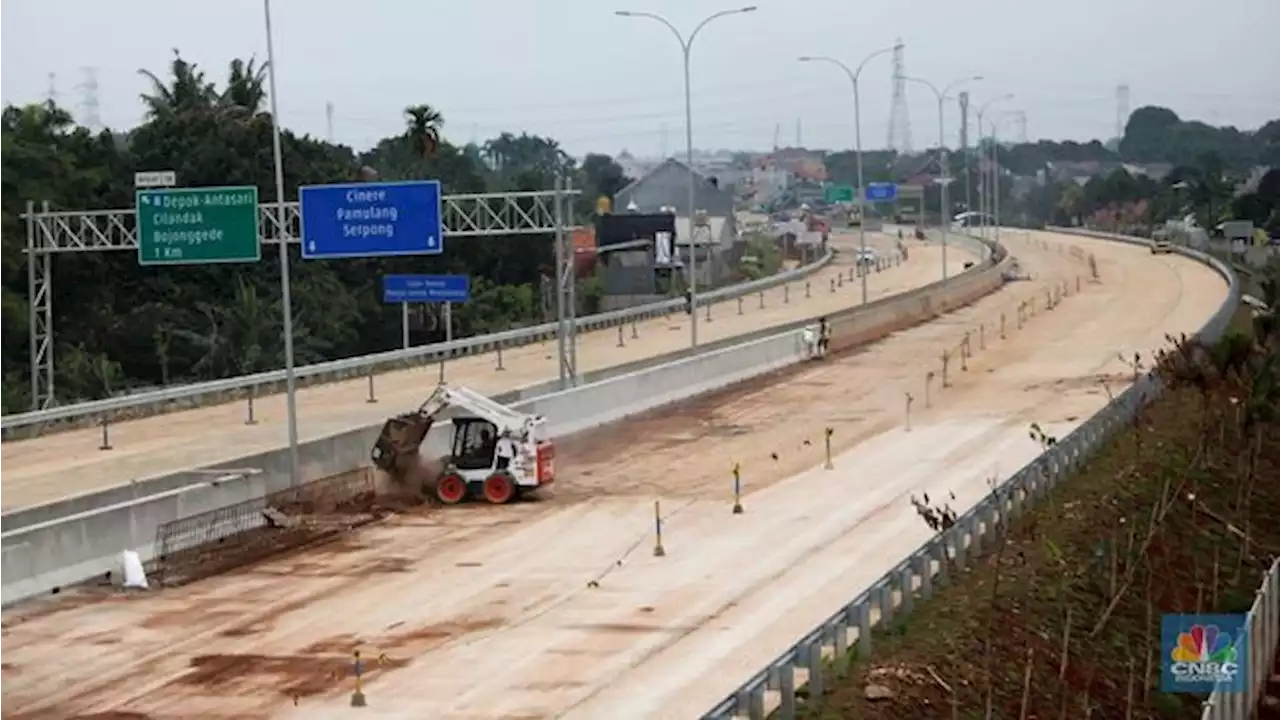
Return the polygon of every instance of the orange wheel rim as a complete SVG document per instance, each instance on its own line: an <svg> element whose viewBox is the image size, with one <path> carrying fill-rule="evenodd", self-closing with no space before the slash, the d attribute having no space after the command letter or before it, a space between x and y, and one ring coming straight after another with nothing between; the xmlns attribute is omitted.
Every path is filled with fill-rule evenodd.
<svg viewBox="0 0 1280 720"><path fill-rule="evenodd" d="M460 479L455 476L452 476L442 479L439 488L439 495L446 500L453 500L460 499L463 493L463 485Z"/></svg>
<svg viewBox="0 0 1280 720"><path fill-rule="evenodd" d="M489 478L485 485L486 494L491 501L498 502L505 501L511 494L512 490L512 486L509 480L505 477L498 475Z"/></svg>

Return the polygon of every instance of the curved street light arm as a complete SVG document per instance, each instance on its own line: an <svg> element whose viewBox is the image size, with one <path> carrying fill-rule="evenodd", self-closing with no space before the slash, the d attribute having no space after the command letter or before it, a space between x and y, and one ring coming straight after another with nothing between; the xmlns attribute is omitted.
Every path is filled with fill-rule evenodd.
<svg viewBox="0 0 1280 720"><path fill-rule="evenodd" d="M893 52L894 47L887 47L873 52L864 58L858 66L857 70L853 74L855 80L860 77L860 74L864 68L872 59Z"/></svg>
<svg viewBox="0 0 1280 720"><path fill-rule="evenodd" d="M803 56L797 59L802 62L819 62L828 63L836 66L842 70L853 84L856 89L857 78L853 70L841 60L827 56Z"/></svg>
<svg viewBox="0 0 1280 720"><path fill-rule="evenodd" d="M989 100L980 107L977 113L979 117L983 116L988 108L995 103L1015 98L1013 94L1006 94Z"/></svg>
<svg viewBox="0 0 1280 720"><path fill-rule="evenodd" d="M664 17L654 13L634 11L616 11L615 14L622 17L648 18L658 22L665 26L676 38L682 49L687 52L692 40L692 35L688 42L674 25Z"/></svg>
<svg viewBox="0 0 1280 720"><path fill-rule="evenodd" d="M951 90L963 84L970 82L978 82L984 79L982 75L976 75L957 79L944 88L942 92L942 97L947 98Z"/></svg>
<svg viewBox="0 0 1280 720"><path fill-rule="evenodd" d="M713 14L701 21L692 31L688 39L687 45L691 46L694 40L702 29L711 22L719 18L731 15L756 11L756 6L748 6L740 8L720 11Z"/></svg>
<svg viewBox="0 0 1280 720"><path fill-rule="evenodd" d="M938 90L938 86L934 85L926 79L917 77L904 77L905 81L919 83L933 92L933 96L938 98L938 102L940 102L947 97L946 91ZM951 88L947 86L947 90L951 90Z"/></svg>

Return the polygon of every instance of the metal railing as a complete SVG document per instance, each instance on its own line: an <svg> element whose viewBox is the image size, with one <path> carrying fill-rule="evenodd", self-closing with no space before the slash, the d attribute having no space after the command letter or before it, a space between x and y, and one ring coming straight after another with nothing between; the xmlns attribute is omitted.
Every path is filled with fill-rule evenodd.
<svg viewBox="0 0 1280 720"><path fill-rule="evenodd" d="M766 715L766 693L776 694L781 719L795 718L797 703L796 689L806 682L809 697L821 696L825 658L831 656L840 670L848 662L851 641L856 641L858 658L871 657L873 628L911 610L916 601L930 598L935 584L946 584L950 571L959 571L1013 519L1020 515L1050 488L1070 476L1120 429L1127 427L1136 413L1163 391L1161 379L1149 372L1091 417L995 489L986 499L958 518L952 528L929 539L868 588L825 620L703 715L704 720L725 720L740 717L762 720ZM1180 248L1176 251L1214 268L1229 284L1228 298L1196 335L1207 343L1220 337L1230 322L1241 297L1239 282L1229 267L1204 253ZM1267 621L1256 621L1258 634L1270 633L1273 653L1276 631L1274 599L1277 592L1270 593L1273 601ZM1142 245L1148 241L1112 235L1054 228L1059 231ZM1205 715L1214 720L1239 720L1248 715ZM1255 679L1266 680L1266 674L1250 676L1250 694L1259 692ZM1269 581L1275 587L1274 570Z"/></svg>
<svg viewBox="0 0 1280 720"><path fill-rule="evenodd" d="M491 352L499 348L508 348L554 339L557 333L557 323L552 322L462 339L301 366L294 370L298 382L338 380L374 374L379 370ZM203 396L248 391L285 382L285 371L281 369L247 375L179 386L5 416L0 419L0 428L7 439L16 430L99 417L134 408L192 401ZM829 251L815 262L753 281L725 287L698 295L696 304L699 308L759 292L810 276L830 263L835 254ZM685 309L685 300L678 298L636 307L584 316L575 320L577 332L598 330L649 319Z"/></svg>
<svg viewBox="0 0 1280 720"><path fill-rule="evenodd" d="M1251 608L1246 616L1245 627L1248 658L1244 692L1232 692L1216 689L1204 703L1201 720L1248 720L1252 718L1271 675L1277 649L1280 645L1280 559L1276 559L1263 579Z"/></svg>

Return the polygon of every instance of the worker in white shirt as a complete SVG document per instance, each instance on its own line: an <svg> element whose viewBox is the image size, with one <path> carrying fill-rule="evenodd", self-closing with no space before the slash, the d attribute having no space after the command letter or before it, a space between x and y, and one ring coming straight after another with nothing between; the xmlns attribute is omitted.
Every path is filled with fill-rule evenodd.
<svg viewBox="0 0 1280 720"><path fill-rule="evenodd" d="M509 467L517 452L516 443L505 433L499 436L495 449L496 469L503 470Z"/></svg>

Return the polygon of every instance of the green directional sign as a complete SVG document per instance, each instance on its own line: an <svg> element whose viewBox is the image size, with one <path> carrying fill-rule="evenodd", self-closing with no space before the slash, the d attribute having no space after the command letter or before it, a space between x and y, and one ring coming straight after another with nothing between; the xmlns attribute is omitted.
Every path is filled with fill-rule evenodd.
<svg viewBox="0 0 1280 720"><path fill-rule="evenodd" d="M853 203L855 196L853 187L848 185L827 185L824 189L824 201L830 204L837 203Z"/></svg>
<svg viewBox="0 0 1280 720"><path fill-rule="evenodd" d="M148 189L136 191L137 233L140 265L161 265L252 262L260 261L258 194L256 186Z"/></svg>

